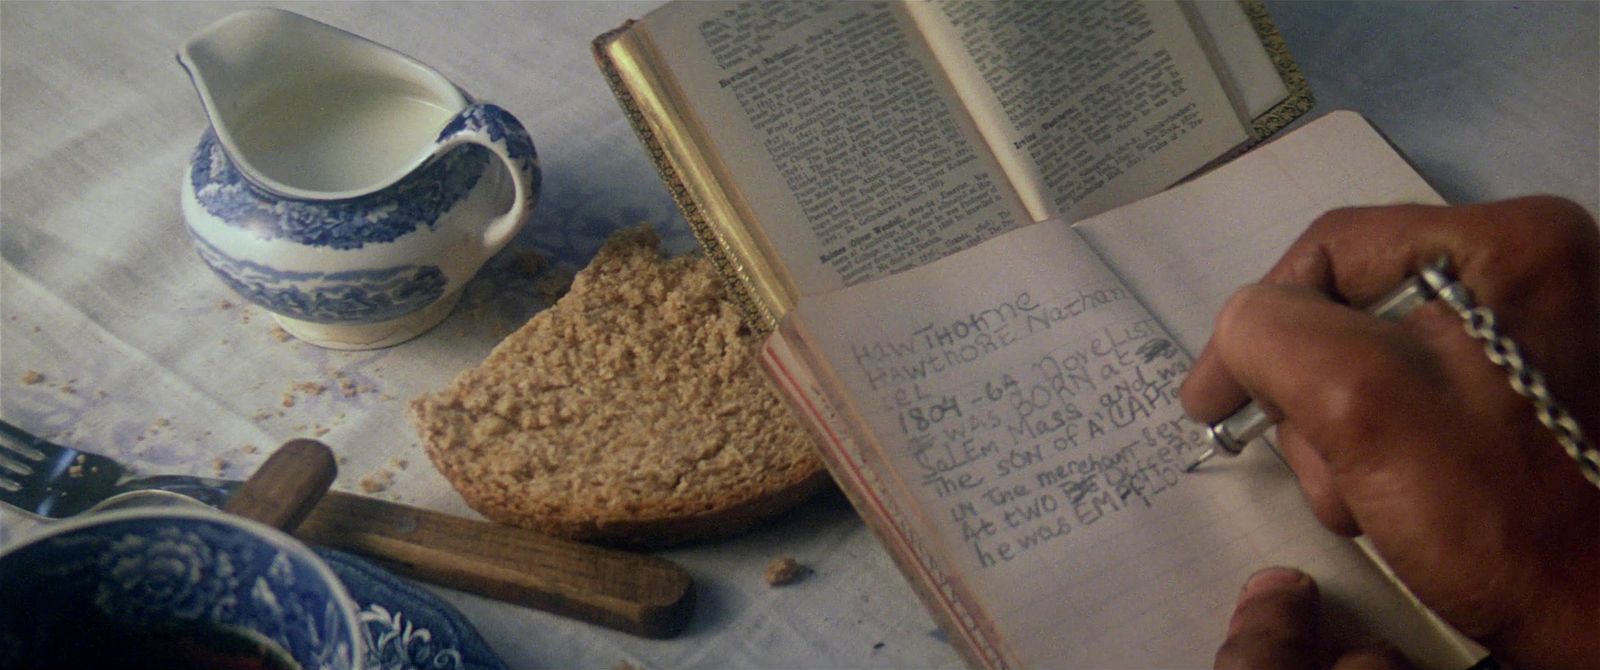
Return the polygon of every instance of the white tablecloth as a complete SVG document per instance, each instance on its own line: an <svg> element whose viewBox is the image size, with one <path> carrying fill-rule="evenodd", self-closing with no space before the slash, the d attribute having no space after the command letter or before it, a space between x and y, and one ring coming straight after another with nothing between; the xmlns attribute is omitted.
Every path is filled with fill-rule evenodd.
<svg viewBox="0 0 1600 670"><path fill-rule="evenodd" d="M207 120L173 54L186 36L242 5L230 3L40 3L6 0L0 11L0 416L49 438L121 457L143 471L245 476L274 446L291 437L315 434L341 456L340 489L361 490L361 482L393 481L376 496L453 513L472 514L428 462L403 414L406 399L436 388L480 359L500 337L542 307L514 254L501 254L470 288L462 306L440 327L413 342L376 352L334 352L276 338L268 315L233 296L198 260L182 227L177 198L179 178ZM1568 196L1595 212L1600 195L1600 3L1276 4L1270 6L1319 99L1318 111L1355 108L1382 128L1449 200L1467 202L1541 191ZM436 590L467 616L511 667L613 667L624 661L648 667L947 667L961 664L866 529L838 497L827 497L747 537L663 553L687 567L699 582L699 604L688 630L672 641L646 640L469 595ZM610 231L643 221L657 226L677 251L692 248L692 240L589 56L589 39L656 3L340 3L274 3L393 46L435 67L473 95L508 108L525 122L539 147L546 182L534 220L514 244L555 260L567 272L582 266ZM815 569L809 579L785 589L768 588L761 577L768 560L789 554ZM32 522L0 511L0 545Z"/></svg>

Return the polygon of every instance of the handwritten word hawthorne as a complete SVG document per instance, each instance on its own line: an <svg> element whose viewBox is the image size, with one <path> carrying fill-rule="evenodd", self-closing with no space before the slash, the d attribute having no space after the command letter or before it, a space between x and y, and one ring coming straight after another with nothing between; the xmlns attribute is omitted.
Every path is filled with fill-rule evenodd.
<svg viewBox="0 0 1600 670"><path fill-rule="evenodd" d="M1026 290L994 307L974 312L956 320L924 323L899 338L852 344L851 349L855 360L865 374L871 389L878 390L927 379L998 352L1028 336L1044 331L1100 308L1125 300L1130 297L1125 289L1114 287L1078 291L1056 304L1041 304Z"/></svg>

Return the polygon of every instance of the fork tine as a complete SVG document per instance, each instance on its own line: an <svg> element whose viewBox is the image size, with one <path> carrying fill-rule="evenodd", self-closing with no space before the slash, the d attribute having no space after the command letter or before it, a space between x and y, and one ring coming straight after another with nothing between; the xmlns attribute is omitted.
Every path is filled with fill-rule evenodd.
<svg viewBox="0 0 1600 670"><path fill-rule="evenodd" d="M62 518L82 511L109 494L124 472L122 466L110 458L81 451L46 441L4 421L0 421L0 458L10 463L0 465L0 501L30 513L49 518Z"/></svg>
<svg viewBox="0 0 1600 670"><path fill-rule="evenodd" d="M20 476L24 477L31 474L33 469L26 464L0 453L0 491L14 493L21 490L22 484L14 478Z"/></svg>
<svg viewBox="0 0 1600 670"><path fill-rule="evenodd" d="M0 424L4 424L6 435L9 439L0 440L0 446L13 451L25 458L32 461L41 461L47 458L45 454L30 443L28 434L16 434L18 429L5 422L0 422Z"/></svg>
<svg viewBox="0 0 1600 670"><path fill-rule="evenodd" d="M14 475L27 476L33 474L33 468L26 463L12 458L0 452L0 469L9 471L10 475L4 472L0 472L0 476L7 476Z"/></svg>
<svg viewBox="0 0 1600 670"><path fill-rule="evenodd" d="M32 474L35 470L27 461L37 462L44 460L44 454L37 449L16 439L10 433L11 425L5 424L4 438L0 438L0 448L17 456L24 460L7 456L4 451L0 451L0 492L17 493L23 489L23 485L18 479Z"/></svg>

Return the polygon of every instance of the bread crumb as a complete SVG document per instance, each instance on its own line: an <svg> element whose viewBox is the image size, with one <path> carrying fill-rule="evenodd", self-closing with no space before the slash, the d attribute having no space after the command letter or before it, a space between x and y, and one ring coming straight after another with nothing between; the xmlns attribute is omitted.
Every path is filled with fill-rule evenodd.
<svg viewBox="0 0 1600 670"><path fill-rule="evenodd" d="M315 382L305 381L294 384L293 390L309 395L320 395L327 390L327 386Z"/></svg>
<svg viewBox="0 0 1600 670"><path fill-rule="evenodd" d="M621 660L611 670L643 670L640 666L636 666L626 660Z"/></svg>
<svg viewBox="0 0 1600 670"><path fill-rule="evenodd" d="M370 473L361 478L358 483L361 490L366 493L379 493L388 490L394 483L394 473L385 469Z"/></svg>
<svg viewBox="0 0 1600 670"><path fill-rule="evenodd" d="M219 456L212 458L211 464L212 472L216 475L221 475L229 465L227 460Z"/></svg>
<svg viewBox="0 0 1600 670"><path fill-rule="evenodd" d="M226 299L220 299L217 304L217 308L220 310L226 310L231 309L234 305L232 302Z"/></svg>
<svg viewBox="0 0 1600 670"><path fill-rule="evenodd" d="M269 334L278 342L288 342L293 336L279 325L274 325Z"/></svg>
<svg viewBox="0 0 1600 670"><path fill-rule="evenodd" d="M84 465L86 458L83 454L78 454L71 465L68 469L69 476L75 478L81 478L84 474Z"/></svg>
<svg viewBox="0 0 1600 670"><path fill-rule="evenodd" d="M796 582L809 571L792 557L784 556L773 560L767 567L765 574L765 580L768 585L774 587L787 585Z"/></svg>
<svg viewBox="0 0 1600 670"><path fill-rule="evenodd" d="M296 404L296 396L291 393L286 393L282 396L281 405L285 408L293 408Z"/></svg>
<svg viewBox="0 0 1600 670"><path fill-rule="evenodd" d="M34 370L28 370L21 376L21 383L28 385L32 385L40 383L45 379L44 375Z"/></svg>
<svg viewBox="0 0 1600 670"><path fill-rule="evenodd" d="M164 418L157 418L150 423L144 430L141 435L144 436L151 436L159 434L165 428L170 427L170 421Z"/></svg>
<svg viewBox="0 0 1600 670"><path fill-rule="evenodd" d="M256 445L252 444L245 444L241 449L242 452L248 455L253 455L258 453L259 449Z"/></svg>

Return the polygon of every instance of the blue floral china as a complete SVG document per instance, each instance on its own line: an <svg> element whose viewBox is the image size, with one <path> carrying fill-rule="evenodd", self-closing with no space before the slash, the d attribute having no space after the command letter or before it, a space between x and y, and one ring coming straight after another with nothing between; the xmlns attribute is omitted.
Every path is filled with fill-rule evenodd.
<svg viewBox="0 0 1600 670"><path fill-rule="evenodd" d="M503 663L459 611L427 590L353 555L325 548L313 548L339 576L359 608L359 618L364 627L367 664L371 670L507 670Z"/></svg>
<svg viewBox="0 0 1600 670"><path fill-rule="evenodd" d="M212 510L162 508L120 510L91 514L48 526L0 556L0 667L86 667L83 661L114 667L202 667L299 668L305 670L363 670L369 667L358 608L329 564L304 545L274 528Z"/></svg>
<svg viewBox="0 0 1600 670"><path fill-rule="evenodd" d="M196 34L181 49L178 60L189 73L210 123L188 164L180 190L183 217L201 258L234 292L269 311L287 332L310 343L338 349L368 349L394 345L423 333L448 315L467 281L522 228L536 204L541 175L534 144L521 123L502 107L477 102L434 70L398 52L298 14L272 9L253 9L232 14Z"/></svg>

